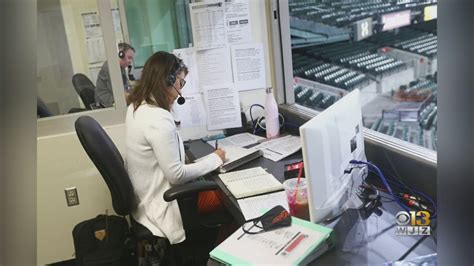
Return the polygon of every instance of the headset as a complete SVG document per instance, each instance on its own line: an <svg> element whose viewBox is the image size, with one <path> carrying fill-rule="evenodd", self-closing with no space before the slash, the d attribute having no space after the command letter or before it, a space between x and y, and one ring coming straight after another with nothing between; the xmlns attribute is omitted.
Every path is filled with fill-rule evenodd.
<svg viewBox="0 0 474 266"><path fill-rule="evenodd" d="M125 52L130 49L131 50L134 52L135 52L135 50L130 44L123 42L122 42L118 44L119 53L118 51L118 57L122 59L125 57Z"/></svg>
<svg viewBox="0 0 474 266"><path fill-rule="evenodd" d="M185 66L182 62L182 60L181 60L174 55L171 56L173 56L175 61L175 65L168 77L167 81L168 85L168 86L172 86L175 89L179 96L177 100L177 102L179 105L183 105L185 103L185 99L177 89L174 85L176 81L177 77L177 72L182 69L186 67Z"/></svg>

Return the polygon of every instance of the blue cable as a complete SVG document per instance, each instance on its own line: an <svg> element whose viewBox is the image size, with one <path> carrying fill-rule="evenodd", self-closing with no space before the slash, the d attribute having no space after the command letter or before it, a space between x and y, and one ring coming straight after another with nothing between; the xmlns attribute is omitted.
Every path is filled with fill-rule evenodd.
<svg viewBox="0 0 474 266"><path fill-rule="evenodd" d="M399 180L395 180L387 179L387 181L394 183L394 185L398 186L399 188L406 189L410 189L413 194L417 194L422 197L428 200L433 207L434 211L434 215L430 218L436 218L437 214L437 206L433 199L429 196L421 192L411 188L409 188L405 185L401 183ZM394 181L400 182L397 184L396 182L395 182Z"/></svg>
<svg viewBox="0 0 474 266"><path fill-rule="evenodd" d="M404 210L408 212L411 211L397 198L399 197L396 197L387 181L385 177L378 167L372 164L372 163L354 160L351 160L350 163L352 164L363 165L367 165L369 170L375 171L377 176L379 177L386 188L391 195L396 201L399 206Z"/></svg>
<svg viewBox="0 0 474 266"><path fill-rule="evenodd" d="M398 186L399 188L412 190L411 191L414 193L420 195L429 201L432 205L434 209L434 214L431 218L436 218L437 211L437 207L436 204L432 198L428 196L423 193L416 190L410 188L398 180L391 180L386 178L383 174L381 170L375 165L369 162L358 161L356 160L351 160L350 163L355 164L360 164L367 165L370 171L376 174L382 181L382 182L385 186L391 195L397 202L405 211L409 211L409 210L404 204L400 202L399 198L395 195L394 194L388 182L395 183L394 185ZM397 185L395 181L399 183Z"/></svg>
<svg viewBox="0 0 474 266"><path fill-rule="evenodd" d="M399 180L395 178L388 178L387 181L392 182L392 183L400 188L408 190L410 190L411 193L416 194L428 200L432 206L433 206L435 215L434 214L432 218L435 218L437 213L437 206L434 200L429 196L417 190L413 189L409 187Z"/></svg>

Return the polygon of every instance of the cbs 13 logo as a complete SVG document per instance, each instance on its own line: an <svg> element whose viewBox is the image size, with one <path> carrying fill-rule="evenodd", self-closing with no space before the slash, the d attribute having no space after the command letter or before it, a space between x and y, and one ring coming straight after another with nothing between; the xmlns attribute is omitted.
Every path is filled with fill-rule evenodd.
<svg viewBox="0 0 474 266"><path fill-rule="evenodd" d="M396 221L398 225L403 226L429 226L431 222L430 219L430 213L427 211L412 211L408 212L404 211L401 211L396 214Z"/></svg>

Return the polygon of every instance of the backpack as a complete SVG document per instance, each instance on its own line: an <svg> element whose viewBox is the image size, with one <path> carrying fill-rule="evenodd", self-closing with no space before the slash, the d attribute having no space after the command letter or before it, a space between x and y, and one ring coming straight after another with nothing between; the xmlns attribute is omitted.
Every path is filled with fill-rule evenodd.
<svg viewBox="0 0 474 266"><path fill-rule="evenodd" d="M101 265L131 265L132 257L128 244L130 241L130 232L127 220L122 217L114 215L99 215L95 218L83 221L76 225L72 231L76 260L76 265L80 266Z"/></svg>

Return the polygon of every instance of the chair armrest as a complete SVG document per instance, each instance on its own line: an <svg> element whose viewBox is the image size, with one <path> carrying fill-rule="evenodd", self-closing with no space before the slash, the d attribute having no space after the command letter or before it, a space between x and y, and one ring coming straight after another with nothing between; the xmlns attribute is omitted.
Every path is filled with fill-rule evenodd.
<svg viewBox="0 0 474 266"><path fill-rule="evenodd" d="M186 184L178 185L171 188L166 191L165 192L163 197L165 201L169 202L173 200L178 199L189 197L200 191L206 191L218 189L218 186L216 182L212 181L199 181L195 182Z"/></svg>

